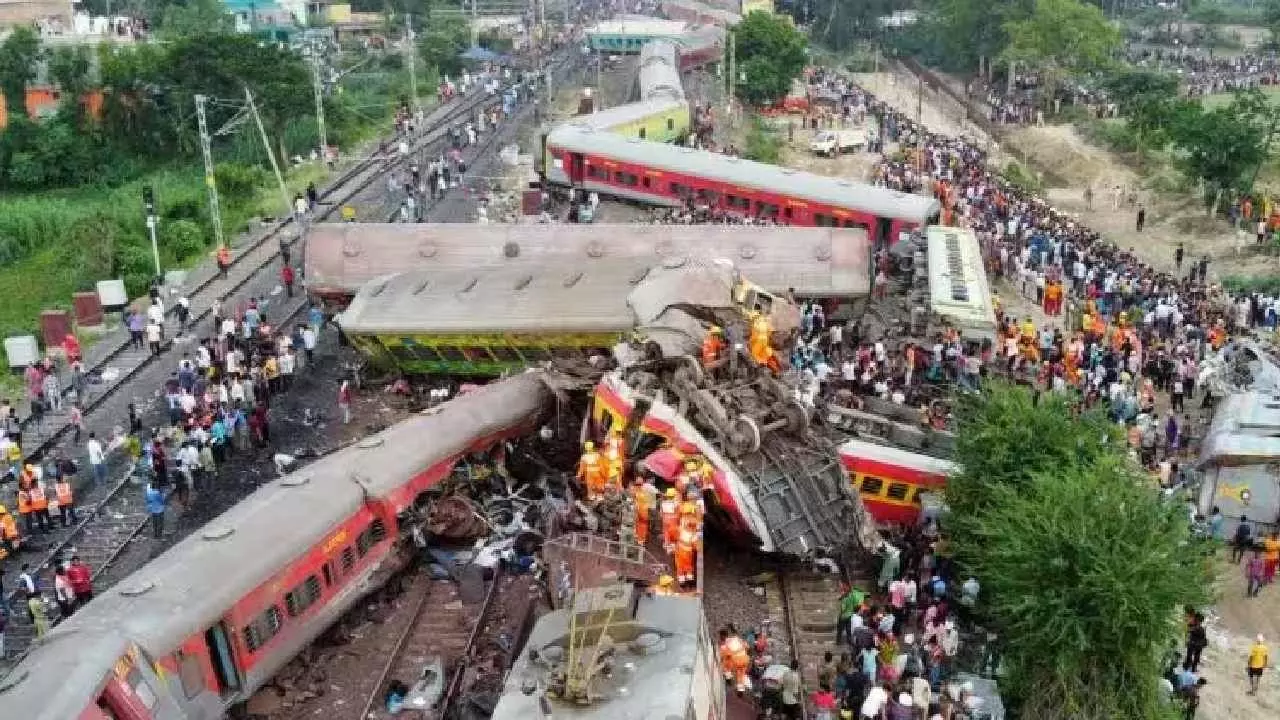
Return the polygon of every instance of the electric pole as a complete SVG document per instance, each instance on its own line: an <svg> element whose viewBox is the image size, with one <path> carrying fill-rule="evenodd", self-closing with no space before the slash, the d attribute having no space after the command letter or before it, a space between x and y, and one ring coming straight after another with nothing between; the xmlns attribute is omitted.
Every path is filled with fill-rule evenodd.
<svg viewBox="0 0 1280 720"><path fill-rule="evenodd" d="M195 95L194 99L197 111L198 127L205 172L205 182L208 194L210 219L213 227L215 243L220 247L225 245L219 206L219 200L215 181L214 168L211 152L211 139L208 131L205 107L207 99L205 95Z"/></svg>
<svg viewBox="0 0 1280 720"><path fill-rule="evenodd" d="M245 95L249 110L253 117L257 126L272 168L277 179L285 208L286 217L293 212L292 203L278 163L272 150L268 136L250 90L246 85Z"/></svg>
<svg viewBox="0 0 1280 720"><path fill-rule="evenodd" d="M321 75L321 63L317 52L312 58L313 79L315 100L318 137L320 149L320 157L322 164L328 164L328 146L323 104L323 83Z"/></svg>
<svg viewBox="0 0 1280 720"><path fill-rule="evenodd" d="M416 70L416 49L414 41L414 34L412 24L412 14L406 13L406 51L408 55L408 61L410 76L412 110L414 115L420 110Z"/></svg>
<svg viewBox="0 0 1280 720"><path fill-rule="evenodd" d="M730 127L734 127L734 107L737 79L736 56L736 34L730 30L728 39L729 63L729 86L728 109L729 121Z"/></svg>
<svg viewBox="0 0 1280 720"><path fill-rule="evenodd" d="M145 184L142 190L145 220L149 233L155 268L155 274L157 278L161 278L162 272L158 249L157 228L157 220L153 187Z"/></svg>

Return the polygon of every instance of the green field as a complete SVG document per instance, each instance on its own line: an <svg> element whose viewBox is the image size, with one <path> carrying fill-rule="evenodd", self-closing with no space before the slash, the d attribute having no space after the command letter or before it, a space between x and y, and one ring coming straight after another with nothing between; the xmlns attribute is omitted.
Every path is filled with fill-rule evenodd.
<svg viewBox="0 0 1280 720"><path fill-rule="evenodd" d="M1233 97L1233 93L1219 93L1216 94L1204 96L1200 99L1207 108L1214 108L1229 105ZM1280 103L1280 86L1265 86L1260 89L1264 96L1272 103Z"/></svg>

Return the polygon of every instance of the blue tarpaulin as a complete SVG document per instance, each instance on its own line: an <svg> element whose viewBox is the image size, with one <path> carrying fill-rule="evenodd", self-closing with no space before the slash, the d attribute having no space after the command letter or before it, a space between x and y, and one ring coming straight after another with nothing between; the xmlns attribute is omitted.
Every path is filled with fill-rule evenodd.
<svg viewBox="0 0 1280 720"><path fill-rule="evenodd" d="M491 62L501 58L498 54L478 46L474 46L461 53L460 57L466 60L481 62Z"/></svg>

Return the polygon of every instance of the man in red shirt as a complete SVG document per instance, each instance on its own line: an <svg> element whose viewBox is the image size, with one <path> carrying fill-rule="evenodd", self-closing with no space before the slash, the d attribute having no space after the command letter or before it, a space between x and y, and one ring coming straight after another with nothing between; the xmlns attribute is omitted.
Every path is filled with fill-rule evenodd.
<svg viewBox="0 0 1280 720"><path fill-rule="evenodd" d="M288 297L293 297L294 274L294 270L291 265L286 264L281 267L281 278L282 282L285 287Z"/></svg>
<svg viewBox="0 0 1280 720"><path fill-rule="evenodd" d="M66 574L67 578L70 583L76 599L77 607L82 606L90 601L93 596L92 572L88 565L84 564L78 556L73 556L67 569Z"/></svg>

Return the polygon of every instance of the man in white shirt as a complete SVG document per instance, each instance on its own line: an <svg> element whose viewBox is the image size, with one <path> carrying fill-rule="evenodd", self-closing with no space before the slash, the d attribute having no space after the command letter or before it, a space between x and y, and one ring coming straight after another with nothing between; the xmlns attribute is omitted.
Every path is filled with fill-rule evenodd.
<svg viewBox="0 0 1280 720"><path fill-rule="evenodd" d="M877 686L873 686L868 692L866 699L864 700L860 709L860 718L863 720L878 720L881 716L881 711L889 699L889 694L883 687Z"/></svg>
<svg viewBox="0 0 1280 720"><path fill-rule="evenodd" d="M153 320L149 320L145 330L146 336L151 352L155 355L159 355L161 351L161 342L163 335L162 326Z"/></svg>
<svg viewBox="0 0 1280 720"><path fill-rule="evenodd" d="M302 331L302 335L303 343L306 354L306 361L309 365L312 361L314 352L317 342L316 332L311 326L307 326Z"/></svg>
<svg viewBox="0 0 1280 720"><path fill-rule="evenodd" d="M106 459L104 450L102 444L97 440L95 432L90 432L86 447L89 463L92 469L93 477L95 484L105 481L106 477Z"/></svg>

